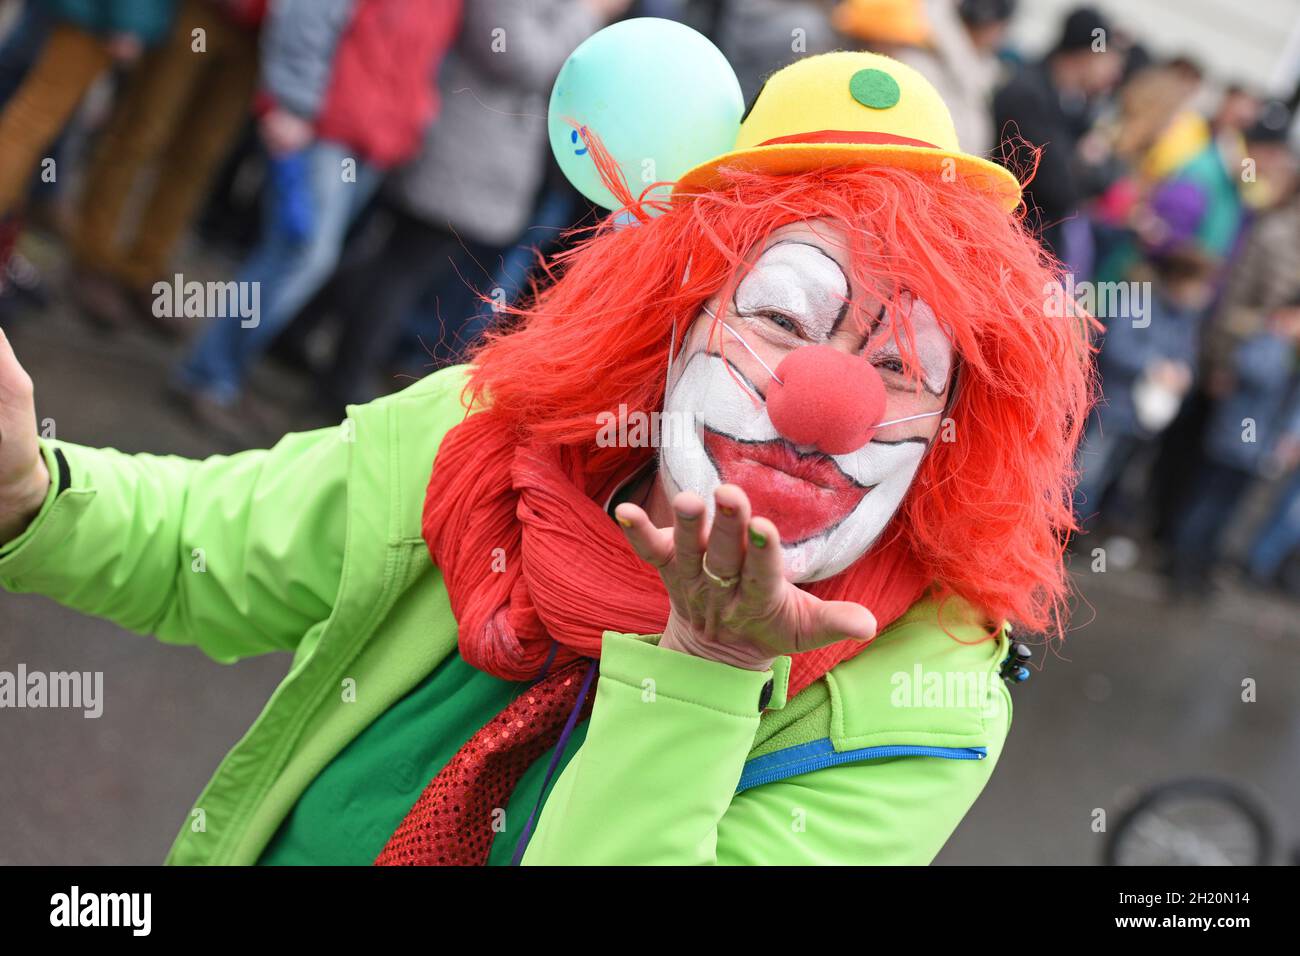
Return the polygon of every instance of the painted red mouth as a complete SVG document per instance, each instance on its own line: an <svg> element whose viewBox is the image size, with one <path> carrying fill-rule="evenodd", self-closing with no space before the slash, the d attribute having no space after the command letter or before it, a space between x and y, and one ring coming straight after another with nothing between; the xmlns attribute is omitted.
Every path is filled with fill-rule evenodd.
<svg viewBox="0 0 1300 956"><path fill-rule="evenodd" d="M781 439L759 442L741 441L706 427L703 431L703 446L724 482L740 485L750 499L754 514L766 517L774 522L784 544L792 544L816 536L837 525L855 509L871 488L858 484L844 474L830 457L822 453L800 454L787 442Z"/></svg>

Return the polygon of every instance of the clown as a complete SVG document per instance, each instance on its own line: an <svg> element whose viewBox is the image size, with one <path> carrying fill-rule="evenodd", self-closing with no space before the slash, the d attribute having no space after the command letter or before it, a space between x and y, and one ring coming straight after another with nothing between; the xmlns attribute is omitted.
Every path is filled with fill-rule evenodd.
<svg viewBox="0 0 1300 956"><path fill-rule="evenodd" d="M772 76L741 125L734 149L690 169L651 214L605 166L601 176L626 208L553 265L544 284L461 366L438 372L395 396L351 409L345 429L288 436L272 449L201 462L135 456L37 438L26 383L10 351L0 357L5 417L0 423L0 581L227 660L279 648L295 654L289 677L198 798L209 824L181 830L169 863L591 864L636 863L914 863L931 861L987 782L1010 727L1009 694L1001 678L1011 625L1058 633L1068 592L1060 555L1072 525L1069 463L1091 397L1086 328L1044 311L1051 266L1014 214L1020 186L1002 168L959 152L944 104L916 72L872 53L838 53L804 59ZM661 431L660 448L596 440L614 408L688 424ZM194 547L206 548L206 574L184 573ZM582 126L583 146L601 158L599 130ZM958 701L928 691L955 684L974 689Z"/></svg>

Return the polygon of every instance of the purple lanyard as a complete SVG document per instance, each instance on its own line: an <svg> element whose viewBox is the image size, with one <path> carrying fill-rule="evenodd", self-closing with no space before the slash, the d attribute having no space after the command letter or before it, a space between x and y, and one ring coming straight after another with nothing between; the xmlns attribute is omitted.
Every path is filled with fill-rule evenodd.
<svg viewBox="0 0 1300 956"><path fill-rule="evenodd" d="M571 711L564 728L554 748L552 757L534 807L522 831L512 858L510 865L515 866L520 865L547 788L557 768L587 697L592 682L598 670L599 664L598 659L591 659L589 664L576 702ZM543 669L543 675L547 671L554 656L554 648Z"/></svg>

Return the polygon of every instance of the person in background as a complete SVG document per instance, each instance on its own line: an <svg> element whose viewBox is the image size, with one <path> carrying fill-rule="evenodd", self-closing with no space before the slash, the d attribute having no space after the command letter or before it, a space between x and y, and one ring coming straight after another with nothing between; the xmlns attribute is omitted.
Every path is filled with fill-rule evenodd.
<svg viewBox="0 0 1300 956"><path fill-rule="evenodd" d="M990 152L995 141L991 109L992 97L1001 72L997 55L1016 7L1013 0L845 0L834 9L832 22L840 32L872 50L898 59L921 72L940 92L951 112L962 149L982 156Z"/></svg>
<svg viewBox="0 0 1300 956"><path fill-rule="evenodd" d="M1246 240L1238 263L1230 275L1214 330L1214 349L1221 350L1267 325L1269 315L1279 311L1290 316L1290 321L1300 321L1300 193L1292 187L1276 186L1291 192L1289 200L1261 217ZM1280 474L1292 473L1266 521L1261 526L1249 550L1247 570L1251 578L1263 587L1274 583L1285 558L1300 545L1300 402L1294 417L1278 441L1272 464Z"/></svg>
<svg viewBox="0 0 1300 956"><path fill-rule="evenodd" d="M1197 385L1174 424L1165 433L1151 476L1149 504L1156 519L1153 530L1158 540L1167 545L1181 519L1192 478L1200 469L1204 437L1213 404L1225 397L1234 382L1233 357L1241 342L1265 328L1267 316L1300 291L1300 210L1296 209L1297 162L1284 139L1288 121L1266 109L1248 135L1251 165L1254 182L1241 182L1245 219L1228 265L1216 278L1217 301L1203 330L1202 369ZM1272 204L1255 210L1256 203Z"/></svg>
<svg viewBox="0 0 1300 956"><path fill-rule="evenodd" d="M1274 184L1269 187L1278 191L1284 199L1278 206L1261 214L1247 234L1227 278L1214 321L1207 331L1211 365L1217 355L1229 356L1240 342L1264 329L1271 314L1300 298L1300 192L1294 160L1289 175L1280 167L1274 169ZM1287 183L1278 181L1283 175L1290 179Z"/></svg>
<svg viewBox="0 0 1300 956"><path fill-rule="evenodd" d="M1241 160L1247 157L1246 133L1258 122L1263 105L1259 97L1242 85L1233 83L1225 88L1210 122L1212 133L1224 159L1224 165L1230 169L1241 169Z"/></svg>
<svg viewBox="0 0 1300 956"><path fill-rule="evenodd" d="M167 32L177 0L29 0L20 17L17 34L5 46L7 68L2 77L7 97L0 113L0 302L5 302L11 272L10 263L23 226L22 205L42 157L55 142L90 86L114 64L137 61L146 45L158 42ZM39 53L21 48L30 42ZM49 171L54 178L59 175L57 164Z"/></svg>
<svg viewBox="0 0 1300 956"><path fill-rule="evenodd" d="M383 198L393 217L392 231L370 264L351 270L334 303L343 323L334 358L323 385L327 404L340 411L346 404L375 398L373 379L399 339L406 318L426 291L446 281L461 281L450 265L461 253L489 264L525 230L545 173L547 152L546 105L555 76L578 44L628 8L631 0L479 0L466 7L463 28L447 59L441 83L447 92L439 122L428 129L421 151L393 176ZM443 314L444 336L453 338L468 314ZM497 46L498 30L507 42L503 50Z"/></svg>
<svg viewBox="0 0 1300 956"><path fill-rule="evenodd" d="M499 250L488 261L470 256L465 250L450 263L455 274L426 292L419 307L405 321L403 336L391 357L394 368L418 377L433 369L463 361L468 350L494 322L502 302L513 303L529 287L543 260L574 244L581 236L572 228L590 224L605 214L573 188L548 150L544 150L547 170L526 229L508 246ZM717 36L716 22L728 0L632 0L625 17L656 17L685 23L710 38ZM474 284L481 275L494 295L494 301L483 302ZM457 329L448 329L441 318L445 315L470 317Z"/></svg>
<svg viewBox="0 0 1300 956"><path fill-rule="evenodd" d="M831 25L829 13L837 0L729 0L722 4L718 13L715 42L733 66L746 103L752 103L768 76L797 59L838 49L843 42Z"/></svg>
<svg viewBox="0 0 1300 956"><path fill-rule="evenodd" d="M175 11L176 0L30 0L39 3L50 22L40 53L0 115L0 217L12 214L26 190L44 150L54 141L93 82L115 62L135 62L145 47L163 40Z"/></svg>
<svg viewBox="0 0 1300 956"><path fill-rule="evenodd" d="M1241 343L1232 356L1232 383L1210 416L1203 449L1204 456L1172 538L1167 564L1173 597L1182 598L1207 591L1209 575L1219 559L1224 534L1251 485L1273 467L1277 448L1286 448L1296 416L1295 405L1300 398L1300 378L1297 374L1297 348L1300 343L1300 309L1293 305L1270 313L1266 327Z"/></svg>
<svg viewBox="0 0 1300 956"><path fill-rule="evenodd" d="M204 195L212 175L242 127L257 83L257 29L265 13L268 0L183 0L167 39L145 55L115 106L86 175L72 237L75 275L70 287L87 318L109 330L139 319L154 330L175 337L183 325L153 315L151 286L166 274L173 250ZM141 174L156 164L157 169L128 240L119 240L127 200Z"/></svg>
<svg viewBox="0 0 1300 956"><path fill-rule="evenodd" d="M1116 96L1116 108L1112 123L1095 132L1110 139L1107 147L1132 179L1149 187L1166 178L1198 152L1211 138L1209 125L1194 108L1194 102L1202 90L1201 83L1185 70L1168 63L1152 65L1127 80Z"/></svg>
<svg viewBox="0 0 1300 956"><path fill-rule="evenodd" d="M460 362L471 347L497 319L502 303L514 303L530 286L545 260L574 244L583 229L607 215L574 189L552 158L548 156L548 173L526 229L511 245L487 255L473 255L469 242L451 253L450 270L439 284L429 287L403 325L402 335L389 359L394 376L421 377L432 370ZM478 289L491 289L491 301L484 302ZM466 317L458 328L454 319Z"/></svg>
<svg viewBox="0 0 1300 956"><path fill-rule="evenodd" d="M48 307L47 283L39 268L16 247L20 232L26 223L38 222L58 233L60 207L57 202L60 184L58 179L42 181L38 170L30 179L31 184L23 205L23 215L0 216L0 325L4 325L16 313L19 299L38 310ZM51 19L38 0L14 0L12 19L5 22L3 38L0 42L0 110L21 86L31 68L39 59L51 26ZM62 164L65 133L59 133L45 151L57 165ZM0 3L0 21L4 20L5 5Z"/></svg>
<svg viewBox="0 0 1300 956"><path fill-rule="evenodd" d="M1082 478L1076 488L1076 510L1081 524L1094 522L1109 489L1118 481L1140 447L1154 439L1172 422L1193 381L1201 321L1213 291L1212 278L1217 263L1194 244L1176 244L1151 252L1148 263L1132 277L1152 290L1150 301L1139 311L1131 298L1127 312L1108 318L1098 358L1104 401L1095 408L1077 458Z"/></svg>
<svg viewBox="0 0 1300 956"><path fill-rule="evenodd" d="M258 98L261 134L270 158L270 174L264 195L267 207L262 238L237 275L242 287L259 289L259 313L249 325L237 317L215 317L175 374L175 386L193 414L205 425L241 442L246 434L246 417L236 410L248 371L288 322L333 272L349 224L368 202L385 171L413 156L439 105L434 75L459 26L461 0L275 0L263 29L261 89Z"/></svg>
<svg viewBox="0 0 1300 956"><path fill-rule="evenodd" d="M1238 263L1231 273L1214 330L1214 348L1221 350L1265 325L1274 310L1300 311L1300 190L1296 189L1295 158L1292 154L1290 166L1283 160L1265 167L1265 194L1282 197L1282 202L1259 218L1244 243ZM1247 572L1258 586L1271 587L1288 555L1300 545L1300 398L1273 454L1276 471L1291 475L1248 551ZM1260 118L1261 106L1246 92L1238 90L1227 93L1218 113L1216 124L1221 145L1237 124L1246 124L1248 115Z"/></svg>
<svg viewBox="0 0 1300 956"><path fill-rule="evenodd" d="M1039 231L1047 247L1070 266L1082 260L1084 250L1066 247L1064 222L1075 215L1086 194L1077 149L1078 142L1091 125L1093 102L1114 87L1123 71L1124 57L1116 44L1110 42L1110 21L1092 7L1082 7L1072 12L1065 21L1060 39L1044 60L1024 67L994 96L994 124L1002 138L1002 153L1018 165L1027 165L1023 142L1042 149L1037 171L1025 194L1031 225ZM1075 272L1085 274L1090 270L1076 268Z"/></svg>
<svg viewBox="0 0 1300 956"><path fill-rule="evenodd" d="M1261 587L1269 587L1276 583L1282 567L1287 558L1300 547L1300 401L1297 402L1273 453L1273 466L1279 473L1290 476L1268 517L1260 527L1249 550L1246 566L1249 577ZM1300 310L1300 300L1290 308Z"/></svg>
<svg viewBox="0 0 1300 956"><path fill-rule="evenodd" d="M40 0L16 0L17 11L3 27L3 38L0 42L0 110L4 107L20 88L44 51L50 31L56 22ZM61 182L57 179L42 181L39 167L29 179L29 186L23 204L24 218L30 221L41 217L54 225L58 216L45 214L55 208L52 201L58 194ZM67 128L63 129L43 152L58 165L63 162Z"/></svg>
<svg viewBox="0 0 1300 956"><path fill-rule="evenodd" d="M1143 255L1137 235L1147 200L1166 185L1210 140L1208 123L1191 107L1200 87L1186 73L1167 64L1153 65L1130 77L1115 95L1115 109L1098 121L1080 143L1080 153L1094 158L1096 167L1105 168L1097 177L1106 183L1100 194L1085 206L1094 233L1096 272L1091 278L1103 283L1122 280ZM1196 191L1200 198L1196 208L1199 222L1210 205L1203 186Z"/></svg>
<svg viewBox="0 0 1300 956"><path fill-rule="evenodd" d="M1210 123L1189 107L1189 97L1195 92L1186 75L1167 67L1136 79L1124 98L1138 103L1131 112L1135 122L1124 128L1145 127L1147 135L1121 136L1116 152L1130 162L1133 172L1130 180L1132 193L1139 198L1166 184L1181 183L1202 193L1204 209L1195 226L1195 237L1207 251L1226 264L1231 260L1252 210L1262 209L1278 201L1278 189L1287 190L1295 160L1285 141L1290 118L1273 117L1256 123L1243 135L1242 155L1226 150ZM1137 241L1117 241L1098 272L1098 281L1112 281L1120 277L1141 254ZM1162 71L1166 79L1163 86L1170 88L1162 97L1159 88ZM1155 87L1144 80L1157 80Z"/></svg>
<svg viewBox="0 0 1300 956"><path fill-rule="evenodd" d="M28 72L39 58L49 33L51 21L42 4L36 0L15 0L16 12L6 15L6 5L0 1L0 105L5 104L22 84Z"/></svg>
<svg viewBox="0 0 1300 956"><path fill-rule="evenodd" d="M1291 141L1291 133L1295 126L1296 113L1292 107L1277 98L1262 102L1255 122L1244 134L1246 155L1236 160L1235 164L1227 157L1224 162L1238 184L1246 223L1253 222L1260 216L1288 202L1297 184L1297 152Z"/></svg>

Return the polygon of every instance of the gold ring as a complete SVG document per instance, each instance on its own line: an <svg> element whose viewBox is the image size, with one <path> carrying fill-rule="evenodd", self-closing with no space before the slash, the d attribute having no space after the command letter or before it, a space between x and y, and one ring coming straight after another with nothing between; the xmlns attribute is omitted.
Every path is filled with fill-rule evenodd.
<svg viewBox="0 0 1300 956"><path fill-rule="evenodd" d="M726 578L721 577L715 574L708 568L707 561L707 552L702 558L702 571L714 584L723 589L728 589L736 586L739 580L739 575Z"/></svg>

